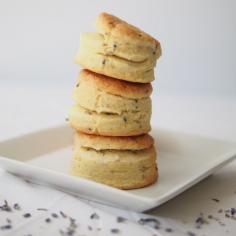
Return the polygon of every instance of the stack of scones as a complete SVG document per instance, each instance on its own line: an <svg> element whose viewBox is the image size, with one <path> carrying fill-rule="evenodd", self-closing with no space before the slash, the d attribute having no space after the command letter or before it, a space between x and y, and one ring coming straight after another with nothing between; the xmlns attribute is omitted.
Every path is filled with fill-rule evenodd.
<svg viewBox="0 0 236 236"><path fill-rule="evenodd" d="M154 140L148 133L151 129L150 122L152 109L150 96L152 92L152 87L150 82L154 80L154 68L156 64L156 60L161 56L161 48L159 42L139 29L114 16L106 13L102 13L97 17L96 24L96 32L86 33L81 33L79 53L76 56L76 62L85 68L79 73L78 80L73 95L76 104L71 108L69 115L69 120L70 124L75 130L73 156L71 167L71 174L122 189L131 189L145 187L155 182L158 176L156 160L156 152L154 146Z"/></svg>

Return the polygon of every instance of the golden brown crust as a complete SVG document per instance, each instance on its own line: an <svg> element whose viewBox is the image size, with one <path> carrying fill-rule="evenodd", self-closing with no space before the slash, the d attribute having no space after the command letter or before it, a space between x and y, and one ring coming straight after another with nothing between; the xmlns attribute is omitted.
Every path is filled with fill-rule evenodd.
<svg viewBox="0 0 236 236"><path fill-rule="evenodd" d="M92 131L89 129L85 127L77 126L74 124L70 123L70 126L74 129L79 132L82 132L89 135L98 135L112 137L120 136L120 137L137 136L145 134L151 131L151 128L148 129L144 131L142 130L133 131L129 131L125 133L121 131L112 132L106 131L108 132L96 132Z"/></svg>
<svg viewBox="0 0 236 236"><path fill-rule="evenodd" d="M149 148L154 144L154 140L150 135L146 134L138 136L126 137L115 137L103 136L91 135L79 132L75 132L75 141L74 145L79 145L83 147L94 148L92 149L99 150L113 149L120 150L139 150Z"/></svg>
<svg viewBox="0 0 236 236"><path fill-rule="evenodd" d="M152 85L149 83L137 83L119 80L100 74L93 72L89 70L84 69L80 72L79 76L79 80L86 81L87 83L91 83L91 85L96 86L96 88L102 91L104 91L108 93L120 96L130 98L139 98L148 97L151 95L152 91Z"/></svg>
<svg viewBox="0 0 236 236"><path fill-rule="evenodd" d="M104 13L99 14L96 20L96 26L99 31L104 33L105 34L111 34L114 36L125 36L130 39L132 43L132 40L143 42L147 42L151 44L154 48L158 48L159 51L160 49L160 43L154 38L149 35L138 28L122 20L117 17L107 13L103 12Z"/></svg>

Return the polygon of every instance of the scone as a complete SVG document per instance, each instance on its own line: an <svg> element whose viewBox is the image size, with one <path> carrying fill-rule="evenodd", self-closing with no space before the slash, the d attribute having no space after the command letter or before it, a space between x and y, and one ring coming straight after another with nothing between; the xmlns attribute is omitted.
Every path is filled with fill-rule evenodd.
<svg viewBox="0 0 236 236"><path fill-rule="evenodd" d="M72 106L69 112L69 122L72 127L77 130L85 133L92 134L108 136L131 136L143 134L149 132L151 128L150 123L151 112L144 111L130 112L131 111L123 112L122 115L107 113L96 113L98 112L88 110L77 104L77 105Z"/></svg>
<svg viewBox="0 0 236 236"><path fill-rule="evenodd" d="M83 137L78 133L75 138L73 156L71 167L71 175L78 176L121 189L132 189L144 187L153 183L157 180L158 172L157 174L156 153L153 144L153 139L145 135L142 137L104 137L100 136L94 137L90 135L82 134ZM126 145L127 150L120 149L122 143ZM109 138L109 149L107 144ZM93 142L95 138L96 143Z"/></svg>
<svg viewBox="0 0 236 236"><path fill-rule="evenodd" d="M79 75L78 81L73 94L75 100L75 104L71 109L69 113L69 121L72 127L79 131L91 134L110 136L128 136L139 135L150 131L151 103L150 95L152 91L152 87L151 84L141 84L118 80L86 70L82 70Z"/></svg>
<svg viewBox="0 0 236 236"><path fill-rule="evenodd" d="M106 113L117 114L121 115L125 112L138 112L145 111L149 113L151 112L151 102L150 95L152 91L152 87L150 83L146 84L134 83L123 81L115 79L86 70L82 70L79 74L77 84L74 90L73 95L75 102L86 109L100 113Z"/></svg>
<svg viewBox="0 0 236 236"><path fill-rule="evenodd" d="M161 50L160 43L152 37L139 29L116 17L106 13L101 13L96 20L96 32L88 33L82 33L80 39L80 47L79 52L76 56L76 62L82 66L95 72L119 79L133 82L148 83L154 80L154 68L156 64L156 60L161 56Z"/></svg>

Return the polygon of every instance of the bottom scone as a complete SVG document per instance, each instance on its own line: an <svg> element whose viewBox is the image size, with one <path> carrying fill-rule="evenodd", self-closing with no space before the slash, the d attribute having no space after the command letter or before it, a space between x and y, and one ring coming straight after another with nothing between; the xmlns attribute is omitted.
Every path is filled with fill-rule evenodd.
<svg viewBox="0 0 236 236"><path fill-rule="evenodd" d="M156 156L156 152L154 147L152 138L149 135L137 136L132 139L131 137L124 138L118 137L103 137L77 133L75 139L73 157L71 167L71 175L78 176L85 178L121 189L132 189L145 187L153 183L157 180L158 172L157 174ZM117 150L122 142L131 146L131 150ZM104 141L108 141L109 138L109 149L98 149L99 143L105 148ZM99 139L93 149L94 141L93 143L94 138ZM134 150L137 145L140 144L139 150ZM91 142L89 145L88 143L91 138ZM86 143L86 147L82 145ZM80 134L81 136L81 142L80 139Z"/></svg>

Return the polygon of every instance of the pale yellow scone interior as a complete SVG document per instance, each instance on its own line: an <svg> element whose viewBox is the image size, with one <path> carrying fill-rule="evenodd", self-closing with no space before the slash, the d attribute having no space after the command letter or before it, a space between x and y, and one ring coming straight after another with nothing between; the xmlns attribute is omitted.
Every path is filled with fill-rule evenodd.
<svg viewBox="0 0 236 236"><path fill-rule="evenodd" d="M97 17L96 24L96 32L82 33L80 39L80 48L75 60L77 63L86 68L95 72L119 79L133 82L146 83L150 82L154 80L154 68L156 64L156 60L161 56L161 50L160 43L149 35L139 29L112 15L106 13L102 13Z"/></svg>
<svg viewBox="0 0 236 236"><path fill-rule="evenodd" d="M151 113L144 111L131 112L129 111L121 113L122 115L107 113L99 113L85 109L79 105L75 105L70 108L69 114L69 122L72 127L77 130L90 134L102 135L107 136L130 136L143 134L149 132L151 128L150 125L150 121Z"/></svg>
<svg viewBox="0 0 236 236"><path fill-rule="evenodd" d="M153 144L153 140L149 137L145 136L143 137L139 137L140 145L136 151L135 146L137 141L137 137L128 138L128 143L127 148L131 145L132 150L119 149L121 143L126 141L116 137L113 138L109 137L110 146L109 150L105 144L107 140L103 140L102 136L94 137L97 141L96 148L100 143L103 148L99 150L89 147L94 145L90 134L88 137L82 137L76 133L74 143L73 157L71 167L71 174L92 180L118 188L123 189L132 189L144 187L154 183L157 179L158 174L156 164L156 153ZM86 133L81 135L86 136Z"/></svg>

